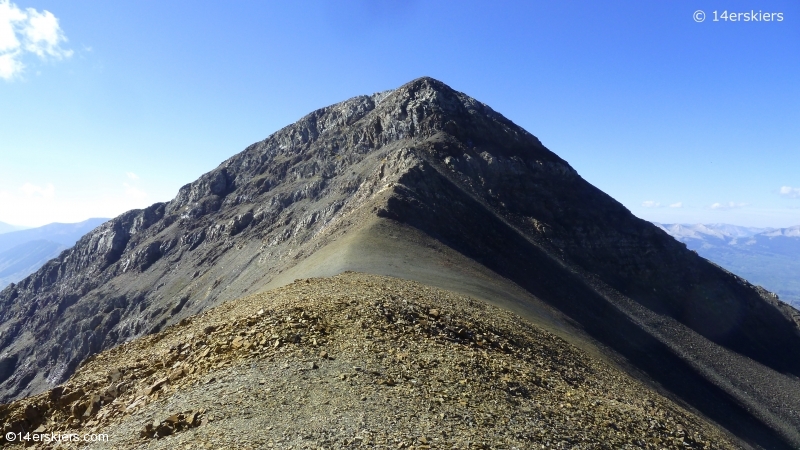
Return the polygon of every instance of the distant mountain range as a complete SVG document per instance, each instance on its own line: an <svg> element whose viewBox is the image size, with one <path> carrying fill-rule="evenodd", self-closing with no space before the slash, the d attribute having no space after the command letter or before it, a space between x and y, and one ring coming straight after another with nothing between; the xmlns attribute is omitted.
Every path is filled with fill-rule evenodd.
<svg viewBox="0 0 800 450"><path fill-rule="evenodd" d="M23 227L17 226L2 222L0 222L0 234L26 229Z"/></svg>
<svg viewBox="0 0 800 450"><path fill-rule="evenodd" d="M800 308L800 225L787 228L765 228L743 227L726 224L657 224L656 225L703 257L742 277L779 295L780 299Z"/></svg>
<svg viewBox="0 0 800 450"><path fill-rule="evenodd" d="M109 219L93 218L79 223L53 223L41 227L0 233L0 290L13 282L19 281L37 270L49 260L56 257L62 251L74 245L79 238ZM0 230L14 227L0 222Z"/></svg>

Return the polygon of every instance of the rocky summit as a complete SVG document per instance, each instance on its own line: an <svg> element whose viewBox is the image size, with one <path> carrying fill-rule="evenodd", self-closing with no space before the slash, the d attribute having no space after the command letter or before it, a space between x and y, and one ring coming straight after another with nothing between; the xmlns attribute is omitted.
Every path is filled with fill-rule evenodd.
<svg viewBox="0 0 800 450"><path fill-rule="evenodd" d="M634 378L619 385L645 388L653 405L670 405L687 440L654 431L666 421L648 427L664 446L727 446L714 433L737 446L761 448L800 448L800 313L762 289L698 256L654 225L639 219L586 181L531 134L481 103L431 78L419 78L395 90L355 98L318 110L241 152L181 190L173 200L124 214L103 224L31 276L0 291L0 394L9 405L2 410L6 429L116 426L121 440L201 433L204 425L255 410L232 407L214 413L200 397L209 382L223 395L246 397L236 383L249 383L250 367L273 393L258 400L288 408L286 394L317 373L342 373L382 425L352 436L308 433L318 441L346 445L378 438L395 445L441 445L408 420L391 419L384 394L375 396L365 380L397 383L403 370L388 363L400 349L381 346L369 364L385 361L376 375L312 358L324 338L303 324L292 337L264 324L221 335L187 329L181 347L162 354L168 361L142 370L139 362L105 359L119 364L119 376L99 373L93 362L141 344L144 359L149 347L217 306L310 277L326 277L349 271L391 276L450 292L426 299L423 307L459 316L479 301L514 313L537 332L556 337L583 356L540 360L525 352L536 340L514 328L469 328L483 312L462 320L473 345L507 345L492 362L472 353L462 361L479 361L496 373L518 364L608 364ZM463 378L487 383L466 394L505 389L497 401L523 388L533 400L497 409L506 438L535 422L564 439L534 442L566 448L612 436L594 418L615 416L611 409L586 415L587 406L600 401L587 385L597 371L576 368L578 376L580 415L544 421L565 385L536 383L541 372L523 367L506 381L477 377L477 368L465 362ZM447 339L468 339L445 331L449 323L416 318L420 334L408 346L423 345L419 339L445 339L442 347L419 347L448 368L441 385L447 386L459 364ZM650 405L630 415L632 426L608 447L649 445L642 430ZM216 359L217 345L252 355L227 364ZM318 426L350 430L360 423L352 409L336 426L319 418ZM381 329L362 335L365 344L395 339ZM313 396L339 401L328 385L314 383ZM425 390L444 405L460 393L454 384L444 396ZM386 304L391 316L404 314L384 295L371 308ZM183 367L207 351L210 367ZM287 342L302 346L278 358L271 354ZM323 294L308 293L304 305L325 305ZM158 392L164 392L180 408L163 410ZM465 411L433 408L446 417L464 417ZM453 445L479 442L478 436L461 435ZM407 370L436 377L418 362ZM392 437L390 423L402 423L403 434ZM584 435L570 428L593 428ZM601 377L609 391L614 383ZM270 310L268 299L258 309Z"/></svg>

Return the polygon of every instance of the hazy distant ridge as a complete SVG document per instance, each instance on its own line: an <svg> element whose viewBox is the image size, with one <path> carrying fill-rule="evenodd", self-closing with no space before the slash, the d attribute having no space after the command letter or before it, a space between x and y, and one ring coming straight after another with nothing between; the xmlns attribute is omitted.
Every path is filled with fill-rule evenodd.
<svg viewBox="0 0 800 450"><path fill-rule="evenodd" d="M9 224L4 222L0 222L0 234L2 234L20 230L24 229L24 227L17 226Z"/></svg>
<svg viewBox="0 0 800 450"><path fill-rule="evenodd" d="M93 218L77 223L53 223L36 228L7 232L0 235L0 289L14 282L21 280L38 269L48 261L57 256L62 251L74 245L81 237L107 220L103 218ZM14 227L0 222L0 231L5 226Z"/></svg>
<svg viewBox="0 0 800 450"><path fill-rule="evenodd" d="M654 224L705 258L745 278L750 281L778 294L781 300L800 308L800 225L786 228L766 228L744 227L726 224Z"/></svg>

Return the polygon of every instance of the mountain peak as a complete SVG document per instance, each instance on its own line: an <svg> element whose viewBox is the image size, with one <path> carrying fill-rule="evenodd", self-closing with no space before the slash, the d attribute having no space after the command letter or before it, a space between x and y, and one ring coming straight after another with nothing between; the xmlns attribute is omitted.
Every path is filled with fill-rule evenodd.
<svg viewBox="0 0 800 450"><path fill-rule="evenodd" d="M709 263L581 178L566 162L543 146L538 139L486 105L432 78L422 77L389 92L355 97L313 112L223 162L220 166L180 189L173 201L126 213L101 225L38 271L0 294L0 392L7 400L43 391L65 380L87 356L172 325L219 304L301 278L333 275L349 270L406 278L461 292L517 310L590 348L599 344L652 380L744 439L780 449L773 426L786 430L800 430L800 419L784 411L800 410L800 385L795 381L774 381L778 373L800 376L800 338L797 312L746 281ZM767 426L751 413L753 404L771 420ZM800 445L789 431L789 442ZM747 393L730 386L747 386Z"/></svg>
<svg viewBox="0 0 800 450"><path fill-rule="evenodd" d="M427 90L431 90L446 93L456 93L450 86L439 80L429 76L423 76L412 80L396 89L397 90L406 90L410 91Z"/></svg>

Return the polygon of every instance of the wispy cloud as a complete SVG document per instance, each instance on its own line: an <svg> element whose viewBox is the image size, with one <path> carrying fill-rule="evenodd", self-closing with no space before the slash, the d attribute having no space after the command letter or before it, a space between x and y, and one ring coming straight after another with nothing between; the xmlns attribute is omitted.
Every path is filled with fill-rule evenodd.
<svg viewBox="0 0 800 450"><path fill-rule="evenodd" d="M20 191L24 196L29 197L37 197L49 199L54 197L55 193L55 189L53 185L49 183L44 186L38 186L31 183L25 183L21 186Z"/></svg>
<svg viewBox="0 0 800 450"><path fill-rule="evenodd" d="M800 198L800 188L796 187L786 186L782 186L779 191L782 196L790 198Z"/></svg>
<svg viewBox="0 0 800 450"><path fill-rule="evenodd" d="M715 210L727 210L741 208L748 205L745 203L741 203L733 202L721 203L717 202L709 206L710 209Z"/></svg>
<svg viewBox="0 0 800 450"><path fill-rule="evenodd" d="M652 208L661 207L661 206L660 202L653 201L651 200L647 200L649 201L644 201L641 206L649 208Z"/></svg>
<svg viewBox="0 0 800 450"><path fill-rule="evenodd" d="M670 208L682 208L683 206L682 202L677 202L669 205Z"/></svg>
<svg viewBox="0 0 800 450"><path fill-rule="evenodd" d="M117 182L112 186L103 187L101 196L77 196L68 190L60 189L51 183L27 183L12 189L0 190L0 221L31 226L39 226L53 222L77 222L92 217L114 217L127 210L143 208L151 203L149 194L133 182Z"/></svg>
<svg viewBox="0 0 800 450"><path fill-rule="evenodd" d="M27 182L21 186L13 190L6 191L0 189L0 212L3 216L1 220L14 223L19 223L27 225L44 225L39 216L52 212L54 208L58 203L56 187L50 183L39 185Z"/></svg>
<svg viewBox="0 0 800 450"><path fill-rule="evenodd" d="M134 181L139 179L139 176L136 174L132 172L126 172L126 176L131 180L135 180Z"/></svg>
<svg viewBox="0 0 800 450"><path fill-rule="evenodd" d="M40 12L32 8L20 9L17 5L6 0L0 0L0 78L11 80L23 72L25 65L22 61L26 54L32 54L43 60L51 59L60 60L72 56L72 50L62 48L61 44L68 41L60 27L57 19L49 10Z"/></svg>
<svg viewBox="0 0 800 450"><path fill-rule="evenodd" d="M123 183L124 190L126 197L132 200L139 201L146 200L147 196L146 192L138 188L127 183Z"/></svg>

